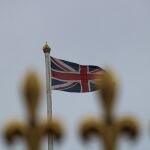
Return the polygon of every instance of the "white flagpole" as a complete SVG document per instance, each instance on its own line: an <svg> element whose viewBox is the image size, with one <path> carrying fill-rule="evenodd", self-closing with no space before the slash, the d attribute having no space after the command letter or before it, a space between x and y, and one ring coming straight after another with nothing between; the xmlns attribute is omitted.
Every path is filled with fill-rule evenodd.
<svg viewBox="0 0 150 150"><path fill-rule="evenodd" d="M47 98L47 117L48 119L52 119L52 104L51 89L51 67L50 54L51 48L48 46L47 41L43 48L43 51L45 55L45 59L46 71L46 82ZM52 136L48 135L48 150L53 150L53 139L52 135L50 135Z"/></svg>

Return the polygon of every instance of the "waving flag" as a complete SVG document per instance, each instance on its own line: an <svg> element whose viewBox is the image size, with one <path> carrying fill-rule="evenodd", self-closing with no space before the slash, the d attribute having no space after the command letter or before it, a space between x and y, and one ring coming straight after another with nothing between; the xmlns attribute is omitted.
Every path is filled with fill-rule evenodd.
<svg viewBox="0 0 150 150"><path fill-rule="evenodd" d="M87 65L82 65L75 63L59 59L51 57L51 72L52 86L52 90L58 90L70 92L88 92L95 91L96 89L94 82L94 79L98 78L104 70L101 68L97 66Z"/></svg>

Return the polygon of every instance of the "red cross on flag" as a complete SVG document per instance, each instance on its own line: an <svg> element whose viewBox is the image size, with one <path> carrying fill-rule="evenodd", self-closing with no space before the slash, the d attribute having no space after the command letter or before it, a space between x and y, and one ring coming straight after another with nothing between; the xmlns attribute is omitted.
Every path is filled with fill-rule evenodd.
<svg viewBox="0 0 150 150"><path fill-rule="evenodd" d="M104 70L101 68L97 66L89 65L79 65L79 64L63 60L51 57L51 72L52 78L51 76L52 84L52 90L58 90L70 92L88 92L95 91L96 89L95 85L94 80L99 77Z"/></svg>

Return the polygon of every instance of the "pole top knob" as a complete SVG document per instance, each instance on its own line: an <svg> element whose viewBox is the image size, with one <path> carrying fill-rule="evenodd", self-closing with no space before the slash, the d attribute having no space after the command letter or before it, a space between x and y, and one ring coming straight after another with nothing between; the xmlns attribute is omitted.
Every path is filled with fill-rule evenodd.
<svg viewBox="0 0 150 150"><path fill-rule="evenodd" d="M43 47L43 52L46 53L50 53L51 49L47 43L46 41L46 43Z"/></svg>

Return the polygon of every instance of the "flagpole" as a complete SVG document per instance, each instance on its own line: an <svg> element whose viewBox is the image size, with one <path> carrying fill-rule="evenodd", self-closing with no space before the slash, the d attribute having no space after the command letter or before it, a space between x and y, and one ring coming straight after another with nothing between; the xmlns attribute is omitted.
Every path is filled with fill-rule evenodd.
<svg viewBox="0 0 150 150"><path fill-rule="evenodd" d="M51 88L51 67L50 54L51 48L48 46L47 41L43 48L43 51L45 55L45 59L46 71L46 82L47 98L47 116L48 120L52 118L52 103ZM53 150L53 137L49 135L48 136L48 150Z"/></svg>

